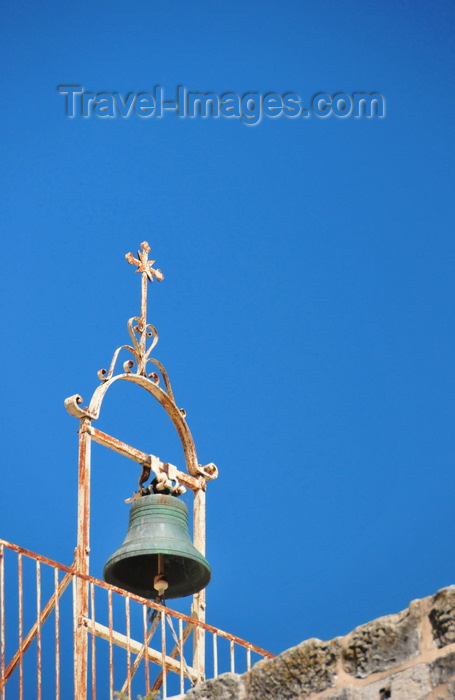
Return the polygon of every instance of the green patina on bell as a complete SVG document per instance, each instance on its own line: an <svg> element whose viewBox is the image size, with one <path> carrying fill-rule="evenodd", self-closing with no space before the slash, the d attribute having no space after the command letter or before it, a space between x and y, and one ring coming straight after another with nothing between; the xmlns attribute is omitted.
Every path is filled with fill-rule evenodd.
<svg viewBox="0 0 455 700"><path fill-rule="evenodd" d="M211 570L206 558L193 546L188 527L188 511L185 503L172 496L153 494L140 497L131 507L128 530L124 542L109 558L104 568L104 577L105 581L142 597L155 599L158 594L154 583L161 574L168 585L165 591L165 598L178 598L194 594L207 586L211 577Z"/></svg>

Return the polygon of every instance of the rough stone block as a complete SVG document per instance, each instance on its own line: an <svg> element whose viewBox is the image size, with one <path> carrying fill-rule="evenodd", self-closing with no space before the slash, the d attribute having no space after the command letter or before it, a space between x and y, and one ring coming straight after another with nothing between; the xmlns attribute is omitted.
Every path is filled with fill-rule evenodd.
<svg viewBox="0 0 455 700"><path fill-rule="evenodd" d="M347 687L342 689L337 690L326 693L322 696L323 700L357 700L357 695L355 694L355 690L351 687Z"/></svg>
<svg viewBox="0 0 455 700"><path fill-rule="evenodd" d="M273 659L264 660L259 662L245 675L248 700L290 700L296 698L305 698L335 685L336 677L336 665L340 652L339 641L335 639L327 643L316 639L311 639L297 646L287 650Z"/></svg>
<svg viewBox="0 0 455 700"><path fill-rule="evenodd" d="M185 696L185 700L246 700L246 695L245 686L243 681L243 677L238 674L232 673L226 673L219 676L215 679L208 680L202 683L195 688L189 690Z"/></svg>
<svg viewBox="0 0 455 700"><path fill-rule="evenodd" d="M445 683L455 677L455 651L442 657L439 657L430 664L430 676L433 687L435 687Z"/></svg>
<svg viewBox="0 0 455 700"><path fill-rule="evenodd" d="M423 700L431 691L428 666L422 663L400 672L390 675L388 678L373 682L361 688L355 690L354 700L386 700L389 698L392 700Z"/></svg>
<svg viewBox="0 0 455 700"><path fill-rule="evenodd" d="M420 617L418 605L412 605L409 609L397 614L386 616L356 628L346 639L344 648L342 652L343 668L349 674L362 679L373 673L386 670L402 663L417 655L419 650L419 636L418 625Z"/></svg>
<svg viewBox="0 0 455 700"><path fill-rule="evenodd" d="M429 617L432 627L434 641L439 648L443 647L451 643L455 642L455 586L450 586L437 592L433 599Z"/></svg>
<svg viewBox="0 0 455 700"><path fill-rule="evenodd" d="M364 686L353 688L352 685L339 690L331 691L322 695L320 700L389 700L422 700L428 696L431 691L428 666L424 662L403 671L391 675L383 679L375 681Z"/></svg>

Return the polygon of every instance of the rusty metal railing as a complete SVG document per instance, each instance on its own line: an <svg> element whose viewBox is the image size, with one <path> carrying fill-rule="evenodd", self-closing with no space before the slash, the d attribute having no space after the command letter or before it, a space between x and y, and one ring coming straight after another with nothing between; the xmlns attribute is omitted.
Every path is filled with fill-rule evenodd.
<svg viewBox="0 0 455 700"><path fill-rule="evenodd" d="M0 700L37 698L37 700L66 699L75 695L75 677L78 672L76 638L85 630L90 646L87 665L87 699L126 700L138 696L167 699L181 696L200 680L192 662L190 638L195 634L212 636L211 643L206 645L206 677L214 677L226 671L244 672L257 660L274 656L263 649L203 622L115 587L64 565L0 539ZM77 600L80 586L88 587L89 615L78 617Z"/></svg>

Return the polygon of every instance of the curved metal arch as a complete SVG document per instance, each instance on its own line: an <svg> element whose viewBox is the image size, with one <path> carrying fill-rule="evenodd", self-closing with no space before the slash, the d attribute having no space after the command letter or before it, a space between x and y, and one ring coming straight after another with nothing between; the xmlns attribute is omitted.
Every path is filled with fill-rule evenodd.
<svg viewBox="0 0 455 700"><path fill-rule="evenodd" d="M65 405L69 413L79 418L98 419L100 414L102 403L107 392L111 385L117 381L127 381L139 385L157 399L171 419L176 429L182 444L185 458L186 467L189 473L194 476L199 476L201 472L198 463L197 454L192 435L183 414L183 409L179 409L170 396L154 382L147 377L131 373L124 373L112 377L99 385L93 394L88 408L81 408L82 398L79 394L66 399Z"/></svg>

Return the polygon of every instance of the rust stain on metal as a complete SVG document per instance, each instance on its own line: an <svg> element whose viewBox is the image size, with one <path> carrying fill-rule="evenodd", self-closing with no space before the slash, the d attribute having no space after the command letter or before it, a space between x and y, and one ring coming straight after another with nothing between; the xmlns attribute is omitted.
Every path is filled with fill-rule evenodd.
<svg viewBox="0 0 455 700"><path fill-rule="evenodd" d="M41 699L42 665L45 658L43 626L51 613L55 610L55 697L60 700L60 598L72 580L73 586L73 605L74 639L73 660L75 700L86 700L89 692L89 638L91 634L91 697L96 700L96 638L102 638L109 643L109 688L111 700L114 694L114 644L127 651L126 678L122 690L131 694L131 681L142 660L144 661L146 692L150 688L149 661L158 664L161 670L153 685L154 690L162 687L164 698L167 692L166 674L172 671L180 676L180 689L183 694L185 676L197 683L205 678L205 636L212 633L216 674L218 670L217 638L229 640L231 667L235 659L235 645L246 648L249 668L251 651L265 658L274 657L268 651L205 623L206 602L204 589L194 596L190 616L174 611L99 580L89 575L91 440L101 444L141 465L144 470L139 482L139 490L153 472L162 485L183 491L186 486L194 492L194 545L201 553L205 554L206 536L206 484L218 476L218 469L213 463L199 464L193 437L186 421L186 413L176 402L169 377L164 366L152 353L158 341L158 331L147 319L147 283L164 279L163 272L153 267L155 260L149 260L150 246L144 240L136 257L130 252L125 257L141 276L141 295L140 314L128 320L127 327L131 342L116 349L108 369L98 372L101 383L94 392L88 406L84 406L82 397L76 394L64 400L67 411L79 420L77 543L73 565L67 566L0 539L0 634L1 700L5 700L5 684L17 666L19 671L19 699L24 700L24 654L36 640L37 700ZM183 447L186 471L135 448L93 427L92 422L98 419L104 398L109 388L117 381L128 381L144 389L158 401L171 419ZM18 626L17 631L18 647L7 666L5 654L5 573L3 556L6 549L16 553L18 564ZM24 636L24 601L23 556L35 561L36 571L36 621ZM131 639L130 600L142 606L144 627L143 642ZM95 614L95 593L97 589L106 591L108 602L108 628L97 622ZM119 633L114 626L113 593L125 599L126 635ZM42 609L42 566L52 567L54 580L53 594ZM188 667L184 654L184 643L191 633L193 637L192 665ZM161 647L158 652L150 646L151 639L161 621ZM171 629L175 644L170 654L166 653L166 625ZM119 354L124 351L130 354L120 370L116 370ZM179 635L175 633L173 619L178 621ZM153 623L147 628L149 614ZM137 656L132 664L131 653Z"/></svg>
<svg viewBox="0 0 455 700"><path fill-rule="evenodd" d="M5 675L5 597L4 574L4 546L2 543L0 546L0 647L1 645L0 654L0 664L1 678L3 679ZM4 685L0 683L1 700L4 700L5 694Z"/></svg>
<svg viewBox="0 0 455 700"><path fill-rule="evenodd" d="M42 695L41 692L41 673L42 667L41 644L41 577L40 562L36 561L36 593L37 615L36 631L37 645L37 700L41 700Z"/></svg>
<svg viewBox="0 0 455 700"><path fill-rule="evenodd" d="M95 624L95 586L91 582L90 587L91 598L90 596L91 615L92 627L91 625L92 638L91 642L92 658L92 696L91 700L96 700L96 647Z"/></svg>
<svg viewBox="0 0 455 700"><path fill-rule="evenodd" d="M23 641L22 638L22 630L20 625L20 636L19 647L13 656L3 675L4 682L6 682L18 665L22 663L22 657L30 646L37 635L38 631L38 623L41 627L49 616L54 608L58 600L66 589L72 578L72 573L67 573L58 586L56 594L55 592L41 612L38 619L39 621L35 622ZM22 580L18 583L20 587L19 591L20 595L19 600L21 600Z"/></svg>
<svg viewBox="0 0 455 700"><path fill-rule="evenodd" d="M89 570L90 530L90 475L91 453L91 439L86 429L90 422L88 418L82 418L80 422L79 439L78 480L78 517L77 540L75 559L75 566L78 572L88 574ZM88 583L79 577L76 581L75 638L75 700L87 698L88 678L88 637L86 631L80 624L80 620L88 615L89 598Z"/></svg>
<svg viewBox="0 0 455 700"><path fill-rule="evenodd" d="M55 667L56 671L55 690L56 700L60 700L60 621L59 598L60 597L59 590L59 586L58 569L54 567L54 588L55 610Z"/></svg>
<svg viewBox="0 0 455 700"><path fill-rule="evenodd" d="M108 631L109 643L109 682L110 700L114 700L114 684L113 651L113 621L112 598L112 592L110 589L108 592L108 621L109 627ZM96 624L94 627L96 628Z"/></svg>
<svg viewBox="0 0 455 700"><path fill-rule="evenodd" d="M23 700L23 623L23 575L22 554L18 553L18 577L19 617L18 622L19 644L18 658L19 666L19 696L20 700Z"/></svg>
<svg viewBox="0 0 455 700"><path fill-rule="evenodd" d="M32 559L48 565L52 567L56 568L66 573L74 573L75 570L74 565L70 567L55 561L51 559L27 549L15 544L9 542L1 538L0 539L0 545L10 550L23 555Z"/></svg>
<svg viewBox="0 0 455 700"><path fill-rule="evenodd" d="M96 699L96 672L95 639L100 637L109 643L109 681L110 697L114 692L114 644L127 652L126 677L122 690L131 693L131 680L143 659L145 668L145 686L150 689L149 661L160 666L160 671L152 686L153 690L163 689L163 697L166 697L166 674L170 672L179 675L181 692L184 691L184 677L189 678L193 684L202 678L198 655L191 666L185 661L184 643L190 635L199 632L213 634L214 672L218 674L218 658L216 640L220 637L229 641L231 668L234 668L235 645L245 648L247 655L247 666L251 667L250 655L252 651L265 658L272 658L273 654L253 644L201 621L130 593L69 567L0 539L0 555L8 550L17 555L18 587L17 596L19 645L7 666L2 661L2 677L0 681L0 696L5 698L5 686L15 669L19 666L19 697L24 698L25 671L29 666L23 662L24 655L35 639L37 644L37 698L41 697L43 679L41 675L42 653L44 658L49 658L45 649L41 650L41 645L48 637L41 634L41 628L55 609L55 694L56 700L60 699L60 625L59 600L72 580L74 585L73 610L75 622L74 668L75 674L75 699L80 700L87 696L88 687L82 675L88 670L86 664L78 656L81 648L77 640L92 636L91 695L92 700ZM28 633L24 635L24 612L23 591L28 589L25 585L23 560L24 556L35 562L37 618ZM137 603L142 610L144 630L142 642L131 639L130 618L130 601ZM102 625L95 620L95 589L105 590L108 603L108 627ZM126 635L118 633L114 626L113 594L121 596L125 601ZM53 593L42 609L41 602L42 565L51 568L54 580ZM89 590L91 605L90 616L82 614L78 592L82 583ZM168 624L176 645L169 654L166 649L166 628ZM158 648L151 648L150 644L157 627L161 627L161 644L157 642ZM0 591L4 592L4 558L0 557ZM0 610L0 621L4 622L6 601L3 594ZM177 637L172 619L178 621L179 632ZM153 612L151 627L147 628L149 612ZM77 695L81 688L87 692L85 696ZM131 663L130 653L136 654L135 662ZM63 572L63 577L59 582L59 571ZM2 653L5 649L2 635Z"/></svg>
<svg viewBox="0 0 455 700"><path fill-rule="evenodd" d="M161 648L159 651L148 646L145 653L151 662L161 666L163 661ZM126 635L113 630L112 636L114 645L126 650L127 642ZM96 625L96 633L99 638L109 641L109 628L97 622ZM165 664L167 669L172 671L177 674L179 673L179 663L168 655L165 656ZM139 655L142 651L142 658L144 657L143 644L135 640L130 640L130 645L132 652ZM190 669L192 679L194 680L196 676L194 669ZM84 620L83 623L88 628L91 623L89 620Z"/></svg>
<svg viewBox="0 0 455 700"><path fill-rule="evenodd" d="M167 698L167 666L166 643L166 614L163 610L160 615L161 619L161 640L162 662L162 678L163 698Z"/></svg>
<svg viewBox="0 0 455 700"><path fill-rule="evenodd" d="M147 608L144 606L142 606L143 628L143 635L144 641L142 649L143 653L145 673L145 683L146 693L148 693L150 689L149 664L149 653L147 627Z"/></svg>
<svg viewBox="0 0 455 700"><path fill-rule="evenodd" d="M159 622L159 617L156 616L148 632L146 642L136 654L136 658L131 668L130 666L127 674L127 678L119 693L125 693L128 687L131 694L131 681L137 670L158 626ZM132 642L130 638L127 624L127 652ZM125 602L130 600L129 596L125 596ZM129 604L128 609L129 611Z"/></svg>
<svg viewBox="0 0 455 700"><path fill-rule="evenodd" d="M175 659L179 656L180 658L179 665L180 685L181 693L183 693L184 666L186 666L184 661L183 648L184 643L194 629L194 625L190 624L186 625L184 631L182 628L183 623L181 619L179 619L179 637L178 644L176 644L169 655L170 658ZM161 670L152 686L151 690L156 691L161 688L163 676L163 671Z"/></svg>
<svg viewBox="0 0 455 700"><path fill-rule="evenodd" d="M156 464L158 469L169 475L170 468L174 472L179 483L193 490L206 489L206 481L200 478L196 478L186 473L179 470L173 465L163 462L158 458L135 448L112 436L90 425L85 425L83 431L88 433L95 442L111 449L121 455L129 458L144 467L147 471L152 469L151 464Z"/></svg>
<svg viewBox="0 0 455 700"><path fill-rule="evenodd" d="M139 273L145 273L150 282L153 282L153 277L160 281L164 280L164 275L161 270L152 268L152 266L156 260L148 260L148 254L151 250L149 245L145 240L140 246L142 250L137 252L139 259L136 259L131 252L127 253L125 257L129 264L136 265L138 269L135 271Z"/></svg>
<svg viewBox="0 0 455 700"><path fill-rule="evenodd" d="M76 577L92 583L106 591L111 590L112 592L146 606L151 610L164 611L171 615L174 619L180 619L185 622L195 626L199 626L206 631L232 641L247 649L249 648L256 653L267 658L274 658L274 654L248 641L215 627L207 623L199 621L194 618L156 603L151 600L145 599L132 593L126 592L125 590L89 575L76 571L74 567L70 567L38 554L2 539L0 539L0 545L15 552L40 561L66 573ZM60 586L64 583L64 578L60 584Z"/></svg>
<svg viewBox="0 0 455 700"><path fill-rule="evenodd" d="M185 640L183 630L183 625L182 620L178 620L179 630L179 642L178 651L180 658L180 693L183 694L184 692L184 642ZM187 625L188 635L191 630Z"/></svg>
<svg viewBox="0 0 455 700"><path fill-rule="evenodd" d="M130 600L127 596L125 599L126 631L126 637L127 667L127 674L126 687L122 688L122 692L127 691L129 698L131 695L131 677L132 679L131 670L131 639L130 635L131 631L130 616Z"/></svg>
<svg viewBox="0 0 455 700"><path fill-rule="evenodd" d="M90 444L92 439L142 464L146 476L150 468L166 486L181 492L187 485L194 491L194 544L201 552L205 552L205 499L201 497L208 481L219 476L215 464L199 465L194 442L186 420L186 413L175 401L169 377L162 363L150 355L158 341L158 333L155 327L147 321L147 296L148 282L165 278L162 272L152 267L154 261L149 261L150 246L144 241L136 259L131 252L126 255L127 262L137 266L137 272L141 272L141 305L140 316L130 318L127 325L132 344L120 346L114 353L109 370L100 370L98 374L102 384L95 390L88 408L81 408L82 397L76 394L65 401L65 405L70 414L80 418L78 482L78 535L76 551L76 570L82 574L88 574L90 502ZM118 380L131 381L144 388L161 403L174 424L182 444L188 474L181 472L172 465L163 463L152 455L148 455L107 434L92 427L91 422L98 418L104 396L111 385ZM75 640L77 648L76 697L86 697L87 657L88 653L87 636L77 621L87 616L88 609L88 591L82 581L78 578L76 593L78 607L76 614ZM193 664L197 666L200 680L204 677L205 650L204 629L197 627L194 633ZM205 592L200 592L193 598L192 616L200 622L205 622ZM113 375L121 350L127 350L134 357L123 363L123 374ZM150 373L149 362L155 367ZM164 386L159 386L161 379Z"/></svg>

